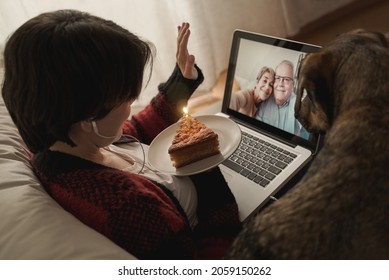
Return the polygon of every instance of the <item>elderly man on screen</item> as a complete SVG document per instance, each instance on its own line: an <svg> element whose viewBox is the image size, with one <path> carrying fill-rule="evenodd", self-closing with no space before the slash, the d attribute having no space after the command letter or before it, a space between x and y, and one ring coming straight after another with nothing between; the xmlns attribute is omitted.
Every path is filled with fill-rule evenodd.
<svg viewBox="0 0 389 280"><path fill-rule="evenodd" d="M267 100L261 103L255 117L259 120L290 133L300 135L301 131L301 124L295 119L294 112L295 98L297 97L292 93L294 86L294 81L293 77L294 69L293 63L288 60L282 60L275 69L275 78L273 95ZM303 137L306 137L305 132Z"/></svg>

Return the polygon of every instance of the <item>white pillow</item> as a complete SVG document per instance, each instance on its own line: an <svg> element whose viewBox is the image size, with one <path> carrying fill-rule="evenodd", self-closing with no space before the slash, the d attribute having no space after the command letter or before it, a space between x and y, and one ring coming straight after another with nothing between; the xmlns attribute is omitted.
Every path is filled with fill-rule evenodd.
<svg viewBox="0 0 389 280"><path fill-rule="evenodd" d="M2 97L0 97L0 259L134 259L136 258L99 233L85 225L57 204L45 191L38 181L29 165L29 155L5 107Z"/></svg>

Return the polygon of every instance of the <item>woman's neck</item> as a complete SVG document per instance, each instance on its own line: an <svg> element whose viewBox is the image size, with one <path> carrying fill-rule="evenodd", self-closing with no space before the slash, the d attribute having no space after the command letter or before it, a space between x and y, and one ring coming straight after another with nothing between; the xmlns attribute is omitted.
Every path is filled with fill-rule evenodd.
<svg viewBox="0 0 389 280"><path fill-rule="evenodd" d="M73 147L61 141L58 141L55 143L50 148L51 151L57 151L69 154L80 158L100 164L105 166L122 170L126 168L133 167L134 162L126 160L106 148L92 147L87 147L79 146Z"/></svg>
<svg viewBox="0 0 389 280"><path fill-rule="evenodd" d="M56 141L50 148L51 151L57 151L69 154L85 159L100 163L103 159L103 156L102 149L98 147L94 147L76 146L73 147L66 143L61 141Z"/></svg>

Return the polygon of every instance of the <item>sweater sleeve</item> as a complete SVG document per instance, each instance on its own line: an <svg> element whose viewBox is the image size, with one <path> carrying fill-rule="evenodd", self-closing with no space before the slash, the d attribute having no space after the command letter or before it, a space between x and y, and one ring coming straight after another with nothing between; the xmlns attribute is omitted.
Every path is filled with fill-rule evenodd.
<svg viewBox="0 0 389 280"><path fill-rule="evenodd" d="M219 168L218 167L209 171L190 176L196 188L198 197L198 207L197 212L199 222L195 229L196 247L196 258L203 259L205 258L218 259L222 258L238 233L241 229L242 225L239 219L238 207L234 197L228 186L228 185Z"/></svg>
<svg viewBox="0 0 389 280"><path fill-rule="evenodd" d="M135 136L143 143L148 144L164 129L178 120L182 115L182 108L186 105L187 101L204 79L202 72L196 64L195 66L198 72L198 78L194 80L184 78L177 64L172 74L168 80L164 83L160 84L158 88L159 92L143 110L131 118L131 120L126 121L123 128L123 133Z"/></svg>

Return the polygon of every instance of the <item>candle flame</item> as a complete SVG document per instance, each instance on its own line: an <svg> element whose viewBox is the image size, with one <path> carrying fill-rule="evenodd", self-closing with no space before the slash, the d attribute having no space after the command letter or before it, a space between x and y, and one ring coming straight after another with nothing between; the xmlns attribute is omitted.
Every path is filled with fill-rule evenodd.
<svg viewBox="0 0 389 280"><path fill-rule="evenodd" d="M186 114L188 114L188 110L187 107L184 107L183 110L184 114L188 115Z"/></svg>

